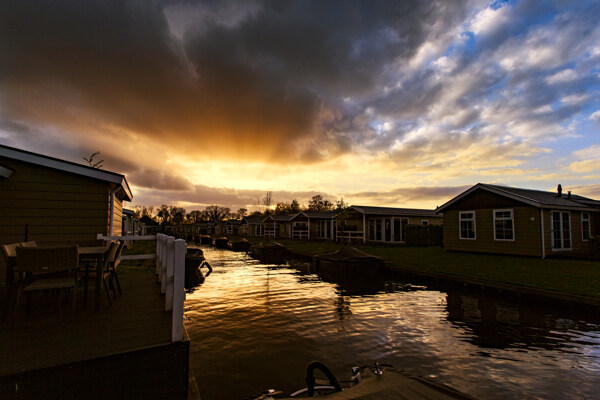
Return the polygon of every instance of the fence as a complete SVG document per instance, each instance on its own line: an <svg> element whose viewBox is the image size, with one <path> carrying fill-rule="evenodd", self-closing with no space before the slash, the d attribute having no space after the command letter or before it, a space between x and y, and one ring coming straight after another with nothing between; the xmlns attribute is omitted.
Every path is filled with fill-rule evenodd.
<svg viewBox="0 0 600 400"><path fill-rule="evenodd" d="M96 237L100 240L156 240L156 254L121 256L119 260L130 260L149 259L156 258L156 274L161 286L161 294L165 294L165 311L172 311L172 342L183 341L183 315L185 296L184 284L185 276L185 257L187 250L185 240L176 238L159 233L155 236L153 235L141 236L104 236L100 234Z"/></svg>

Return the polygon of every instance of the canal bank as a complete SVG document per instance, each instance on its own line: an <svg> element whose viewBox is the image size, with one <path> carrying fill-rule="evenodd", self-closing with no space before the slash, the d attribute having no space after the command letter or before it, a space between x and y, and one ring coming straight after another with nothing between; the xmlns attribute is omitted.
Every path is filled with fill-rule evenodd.
<svg viewBox="0 0 600 400"><path fill-rule="evenodd" d="M383 258L386 262L386 269L393 273L419 279L425 283L443 283L471 288L495 295L509 296L521 300L549 303L570 307L581 307L595 313L600 307L600 296L586 295L586 293L596 294L600 275L600 262L577 260L543 260L527 257L500 256L479 254L449 253L439 248L417 248L370 246L360 245L356 247L367 253ZM305 243L298 244L292 241L281 241L288 249L289 259L310 261L315 253L314 249L322 250L323 243L317 242L313 248Z"/></svg>

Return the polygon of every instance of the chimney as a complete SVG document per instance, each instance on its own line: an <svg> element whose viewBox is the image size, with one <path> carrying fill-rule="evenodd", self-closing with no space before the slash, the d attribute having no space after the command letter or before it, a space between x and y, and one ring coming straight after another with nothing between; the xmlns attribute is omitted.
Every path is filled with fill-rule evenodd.
<svg viewBox="0 0 600 400"><path fill-rule="evenodd" d="M562 188L561 184L558 184L557 189L557 197L562 197Z"/></svg>
<svg viewBox="0 0 600 400"><path fill-rule="evenodd" d="M571 191L568 191L568 193L567 198L570 199L571 199Z"/></svg>

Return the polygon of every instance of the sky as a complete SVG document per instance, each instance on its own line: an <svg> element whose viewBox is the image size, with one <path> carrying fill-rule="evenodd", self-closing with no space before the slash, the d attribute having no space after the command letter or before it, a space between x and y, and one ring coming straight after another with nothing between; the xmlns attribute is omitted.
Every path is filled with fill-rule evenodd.
<svg viewBox="0 0 600 400"><path fill-rule="evenodd" d="M132 205L158 206L165 204L200 210L211 204L254 210L267 191L272 191L274 203L296 200L305 205L313 195L320 194L332 201L343 198L348 204L416 208L435 208L478 182L553 191L560 182L564 190L600 200L600 1L576 0L482 1L478 0L400 1L207 1L32 1L3 1L0 6L0 144L81 163L97 150L104 169L125 174L135 196Z"/></svg>

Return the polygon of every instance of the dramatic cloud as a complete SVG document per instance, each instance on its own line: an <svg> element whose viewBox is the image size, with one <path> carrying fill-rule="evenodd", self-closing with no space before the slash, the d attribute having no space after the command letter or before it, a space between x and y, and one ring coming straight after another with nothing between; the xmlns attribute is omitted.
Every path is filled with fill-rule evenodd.
<svg viewBox="0 0 600 400"><path fill-rule="evenodd" d="M248 206L255 194L270 190L280 193L282 199L311 198L310 193L326 193L333 198L354 196L359 201L402 206L426 197L433 205L460 188L491 179L521 186L554 187L557 179L583 186L592 184L598 168L598 156L582 154L598 145L600 96L600 2L463 0L449 1L193 1L40 1L2 2L0 13L0 142L78 162L98 150L106 168L126 174L141 203L176 202L199 205L217 203Z"/></svg>

